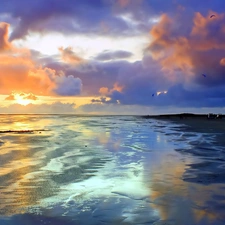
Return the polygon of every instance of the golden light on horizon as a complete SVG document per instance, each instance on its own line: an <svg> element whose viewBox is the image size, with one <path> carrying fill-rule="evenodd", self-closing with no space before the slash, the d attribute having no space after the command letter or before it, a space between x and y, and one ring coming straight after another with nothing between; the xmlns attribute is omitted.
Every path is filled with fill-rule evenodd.
<svg viewBox="0 0 225 225"><path fill-rule="evenodd" d="M157 94L157 96L161 94L167 94L167 91L158 91Z"/></svg>
<svg viewBox="0 0 225 225"><path fill-rule="evenodd" d="M27 99L25 99L18 97L20 98L16 99L16 103L20 104L25 106L31 103L31 100Z"/></svg>
<svg viewBox="0 0 225 225"><path fill-rule="evenodd" d="M10 100L14 102L15 103L25 106L29 104L38 99L33 93L16 92L12 92L9 96L4 99L6 100Z"/></svg>

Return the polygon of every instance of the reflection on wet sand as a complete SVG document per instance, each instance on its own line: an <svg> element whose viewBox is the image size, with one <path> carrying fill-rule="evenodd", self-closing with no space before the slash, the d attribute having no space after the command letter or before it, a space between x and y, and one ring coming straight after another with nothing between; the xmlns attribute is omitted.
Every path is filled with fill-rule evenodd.
<svg viewBox="0 0 225 225"><path fill-rule="evenodd" d="M214 200L212 193L219 193L223 196L225 196L224 184L213 184L206 186L193 183L185 182L182 178L187 168L187 164L191 163L192 158L185 157L185 162L179 154L162 155L156 163L152 162L150 167L148 168L150 179L150 181L145 181L150 183L149 189L150 191L151 207L155 208L159 213L162 221L170 221L174 224L218 224L213 221L225 220L222 216L220 207L225 207L225 198Z"/></svg>
<svg viewBox="0 0 225 225"><path fill-rule="evenodd" d="M0 190L0 215L10 215L27 212L26 208L35 204L44 196L49 195L48 190L54 190L54 186L49 187L47 183L41 185L40 177L30 175L35 171L37 171L40 166L40 161L36 155L39 152L45 150L45 147L42 142L42 146L38 145L39 142L49 138L48 132L43 129L49 122L48 120L37 121L36 117L21 115L4 117L1 120L4 125L0 127L5 130L1 132L2 147L1 145L0 160L1 165L0 176L0 181L1 185ZM40 129L44 132L35 132L35 129ZM18 132L3 132L7 130ZM25 130L29 130L32 132L21 132Z"/></svg>
<svg viewBox="0 0 225 225"><path fill-rule="evenodd" d="M0 153L0 214L13 222L7 224L14 224L16 213L20 219L22 224L26 224L26 219L52 221L51 224L67 224L73 224L73 220L80 224L94 225L99 224L149 224L160 225L164 224L177 225L222 225L225 219L222 211L225 207L225 185L221 183L194 183L196 172L205 166L204 162L209 155L209 150L206 157L201 158L203 164L199 163L193 155L186 153L207 150L202 148L202 137L195 134L189 134L178 126L174 129L173 125L167 122L149 122L137 120L133 117L106 117L102 118L94 117L75 117L63 115L65 116L26 116L19 116L3 118L2 127L6 130L26 129L33 130L43 129L41 133L36 132L0 133L1 138ZM188 148L195 145L200 142L198 148ZM208 173L210 168L207 166L203 173ZM0 223L5 220L0 217Z"/></svg>
<svg viewBox="0 0 225 225"><path fill-rule="evenodd" d="M0 208L0 215L10 215L15 214L22 213L27 211L27 207L32 206L37 204L39 200L45 197L48 197L54 194L57 189L56 184L49 180L40 173L36 172L37 173L32 174L33 172L38 170L39 167L33 158L22 158L24 149L23 151L19 151L18 155L21 153L20 161L11 161L10 164L5 166L5 169L2 170L0 175L1 187L1 192L0 197L1 201ZM29 151L29 149L26 150Z"/></svg>

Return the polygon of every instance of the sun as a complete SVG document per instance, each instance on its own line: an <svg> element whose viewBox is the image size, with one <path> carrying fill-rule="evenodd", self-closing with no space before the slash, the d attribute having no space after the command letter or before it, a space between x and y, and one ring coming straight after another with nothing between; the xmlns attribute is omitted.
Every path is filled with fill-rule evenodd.
<svg viewBox="0 0 225 225"><path fill-rule="evenodd" d="M15 99L16 103L20 104L25 106L31 103L31 100L27 99L24 99L20 96L15 96Z"/></svg>
<svg viewBox="0 0 225 225"><path fill-rule="evenodd" d="M12 92L9 96L4 99L7 100L11 100L15 103L25 106L29 104L38 99L35 95L31 93L17 92Z"/></svg>

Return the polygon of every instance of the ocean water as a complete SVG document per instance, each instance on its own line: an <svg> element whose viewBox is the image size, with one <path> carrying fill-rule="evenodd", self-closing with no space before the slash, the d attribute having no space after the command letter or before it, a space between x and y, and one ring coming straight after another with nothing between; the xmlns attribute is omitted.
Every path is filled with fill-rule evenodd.
<svg viewBox="0 0 225 225"><path fill-rule="evenodd" d="M225 224L225 154L224 131L217 131L195 130L180 122L147 119L136 116L86 116L64 115L0 115L0 224L9 225L49 224L56 225L88 225L123 224L184 225L220 225Z"/></svg>

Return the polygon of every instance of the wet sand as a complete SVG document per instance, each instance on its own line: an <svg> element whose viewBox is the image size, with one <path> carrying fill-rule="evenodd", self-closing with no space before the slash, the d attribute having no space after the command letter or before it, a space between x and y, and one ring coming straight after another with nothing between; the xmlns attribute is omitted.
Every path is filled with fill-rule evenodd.
<svg viewBox="0 0 225 225"><path fill-rule="evenodd" d="M199 161L198 163L188 164L188 168L182 178L186 181L206 184L219 183L225 183L225 168L224 164L225 160L225 119L207 119L205 116L197 117L180 118L179 116L165 117L163 116L156 118L160 121L169 121L175 125L179 125L172 128L173 132L174 130L172 142L180 142L178 141L186 142L188 146L187 148L176 148L175 150L181 153L186 154L192 155ZM197 135L198 137L195 141L191 138Z"/></svg>
<svg viewBox="0 0 225 225"><path fill-rule="evenodd" d="M157 132L163 133L167 136L169 141L178 146L173 149L182 156L176 163L176 158L173 154L170 160L166 157L163 162L154 167L154 171L157 167L157 177L153 183L152 190L155 190L157 202L161 199L161 206L157 205L158 209L162 212L162 218L166 217L167 223L170 217L173 222L170 224L223 224L225 221L225 166L225 119L208 119L204 116L197 117L181 118L178 116L172 116L170 117L157 117L158 124L155 128ZM196 214L193 216L193 211ZM170 124L173 124L171 128ZM168 125L170 126L168 131ZM174 223L174 217L176 222Z"/></svg>
<svg viewBox="0 0 225 225"><path fill-rule="evenodd" d="M2 117L2 127L0 151L1 172L0 177L1 184L0 207L0 224L9 225L39 224L66 225L75 224L98 225L114 224L129 225L142 225L146 224L159 225L224 225L225 192L224 165L225 160L223 120L219 121L198 120L174 118L147 119L140 117L107 117L43 116L30 115L17 117Z"/></svg>
<svg viewBox="0 0 225 225"><path fill-rule="evenodd" d="M164 118L166 117L158 117L157 119L161 120L165 120L173 122L174 123L187 125L182 129L185 131L199 132L210 133L225 133L225 119L207 119L207 117L190 117L186 118L172 117Z"/></svg>

